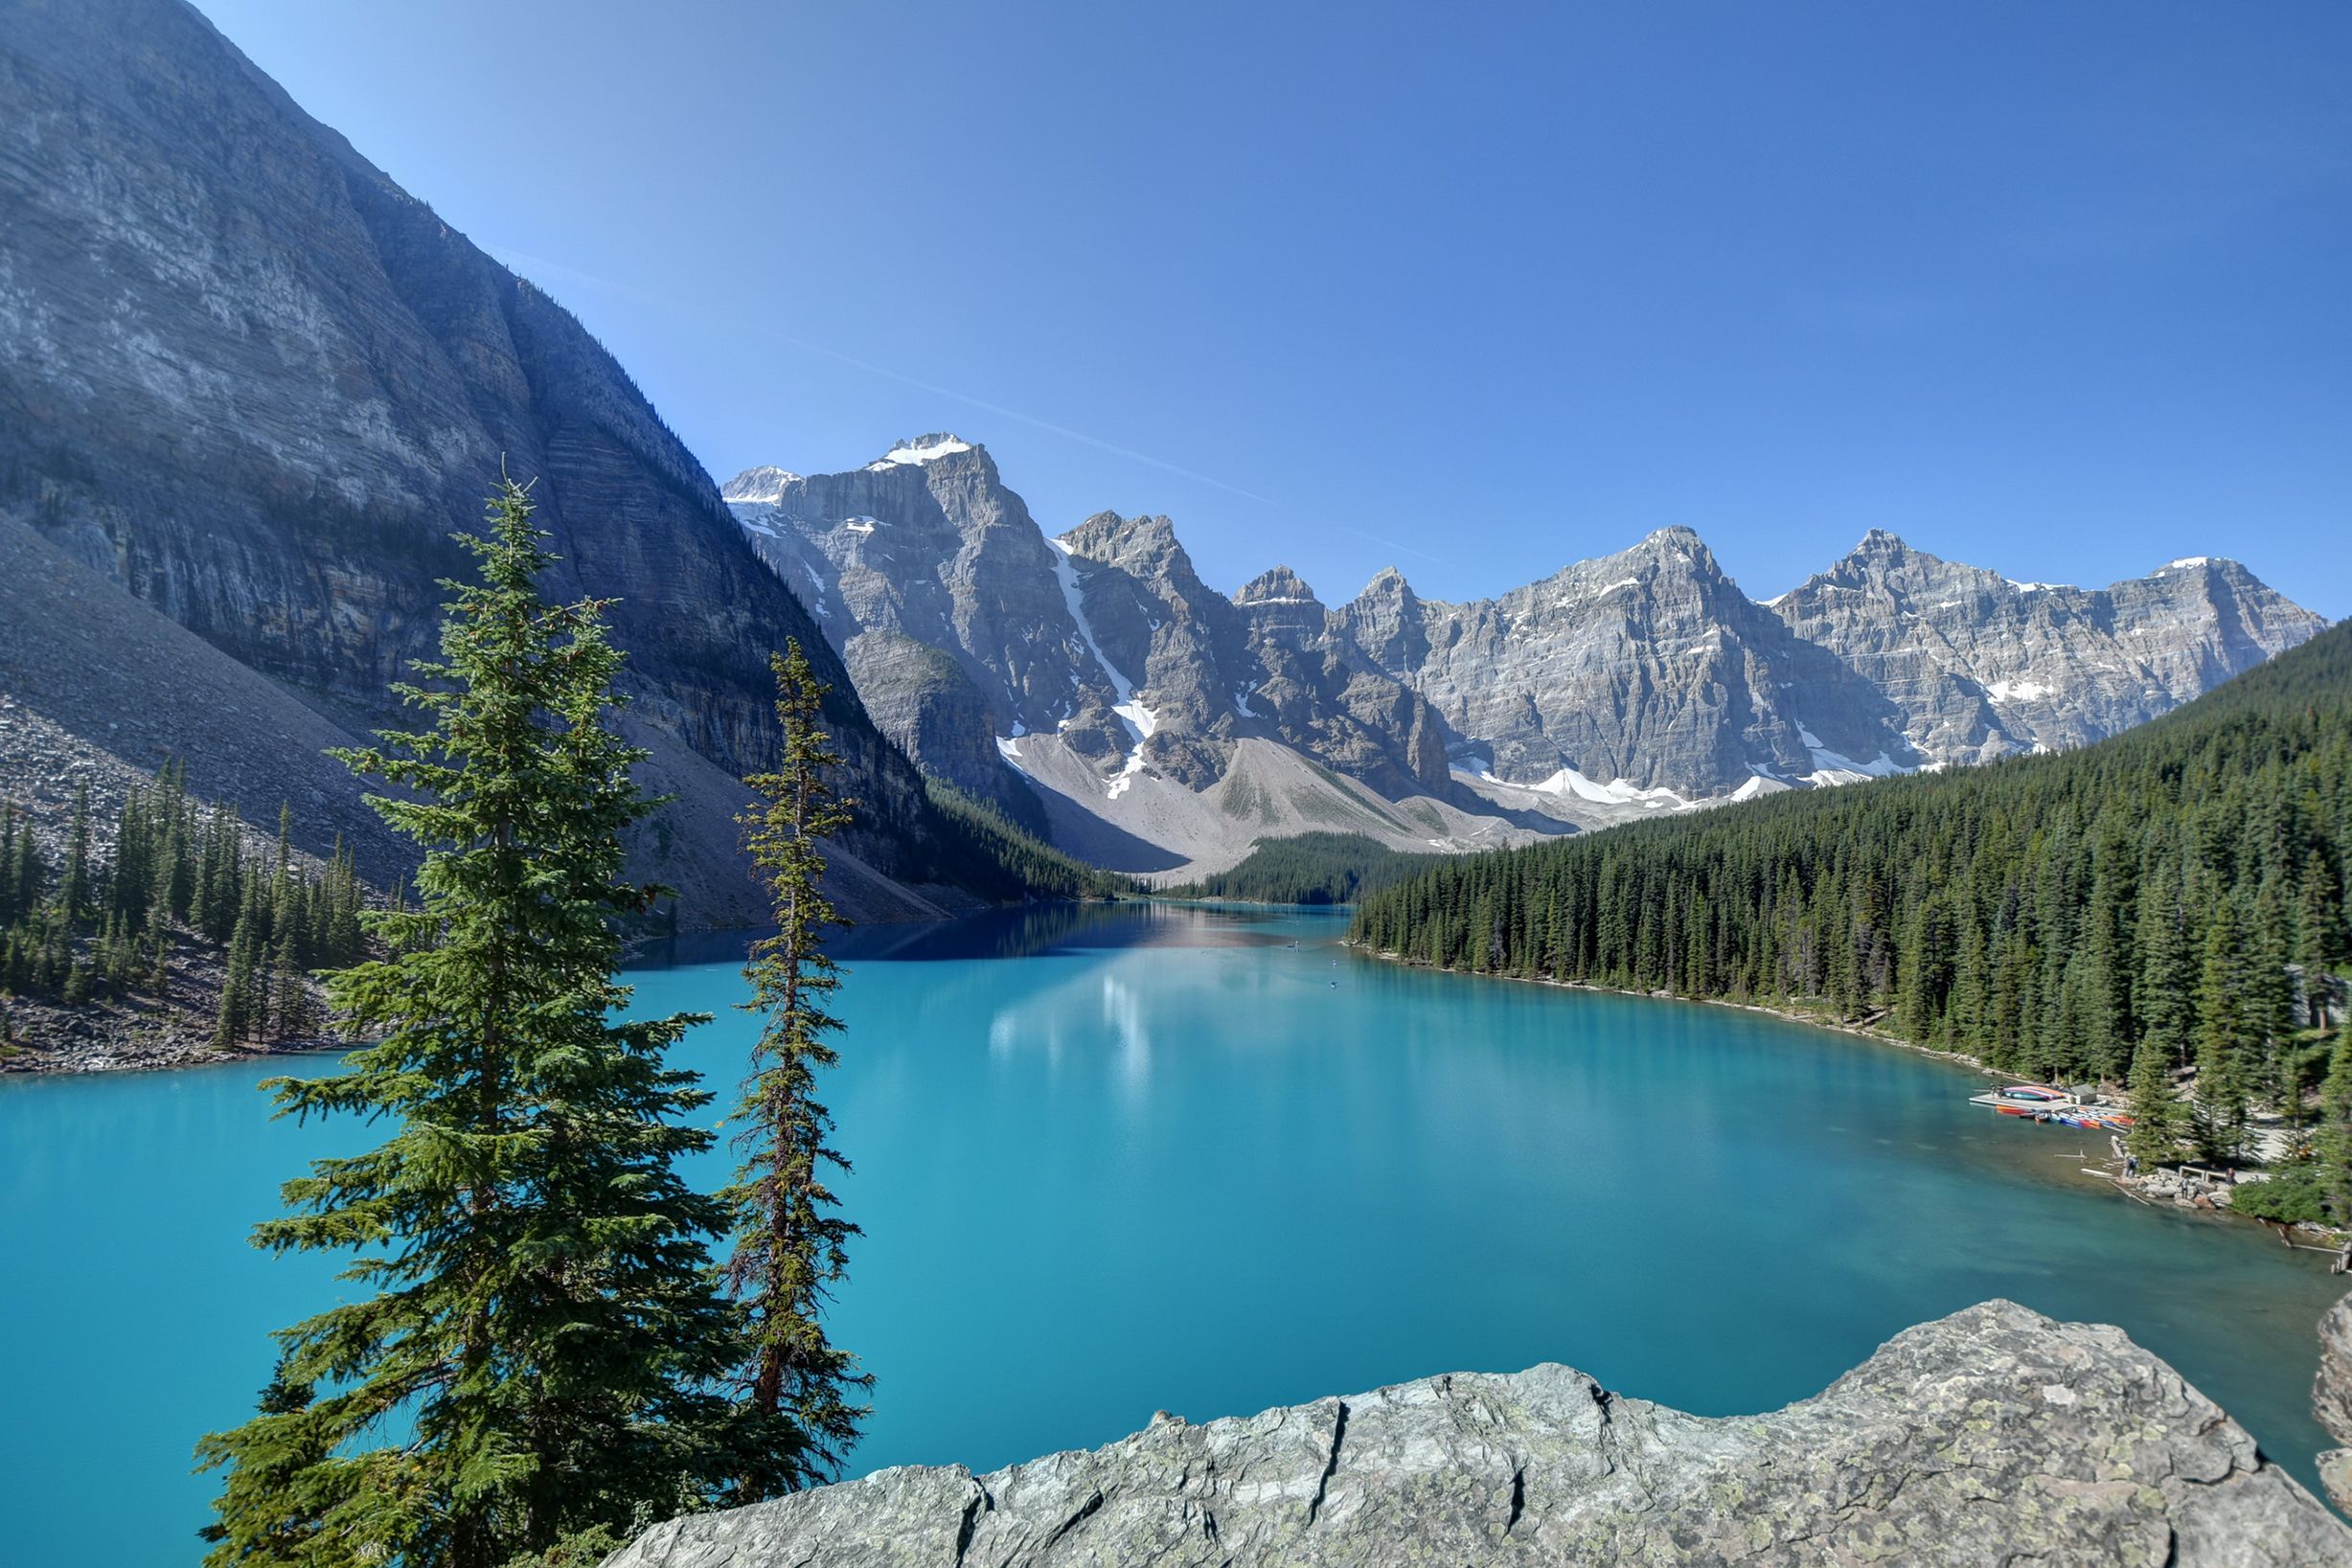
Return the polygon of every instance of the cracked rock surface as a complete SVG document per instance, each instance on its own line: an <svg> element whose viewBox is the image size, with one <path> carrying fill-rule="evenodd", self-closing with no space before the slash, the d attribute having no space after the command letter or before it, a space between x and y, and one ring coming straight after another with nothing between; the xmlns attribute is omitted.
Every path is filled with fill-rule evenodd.
<svg viewBox="0 0 2352 1568"><path fill-rule="evenodd" d="M882 1568L886 1566L1349 1563L2320 1564L2352 1562L2352 1534L2177 1373L2112 1327L2058 1323L2013 1304L1996 1301L1906 1331L1820 1395L1763 1416L1705 1419L1600 1391L1587 1375L1555 1364L1505 1375L1456 1374L1197 1426L1168 1415L1104 1449L1053 1455L976 1478L961 1467L902 1467L758 1506L662 1524L610 1560L607 1568Z"/></svg>
<svg viewBox="0 0 2352 1568"><path fill-rule="evenodd" d="M2352 1295L2345 1296L2320 1321L2321 1362L2313 1390L2313 1409L2321 1425L2345 1447L2325 1451L2318 1457L2321 1482L2338 1507L2352 1512Z"/></svg>

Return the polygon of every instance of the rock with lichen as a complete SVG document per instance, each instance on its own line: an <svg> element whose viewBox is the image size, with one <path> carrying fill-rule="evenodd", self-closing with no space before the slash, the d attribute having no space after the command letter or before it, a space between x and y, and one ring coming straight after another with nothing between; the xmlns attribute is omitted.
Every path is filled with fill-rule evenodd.
<svg viewBox="0 0 2352 1568"><path fill-rule="evenodd" d="M2058 1323L2008 1302L1993 1302L1903 1332L1822 1394L1763 1416L1703 1419L1610 1392L1559 1364L1505 1375L1458 1374L1198 1425L1161 1414L1142 1431L1101 1449L1054 1455L978 1477L960 1467L902 1467L766 1503L662 1524L612 1559L607 1568L880 1568L985 1563L1001 1568L1130 1564L1545 1563L2303 1564L2352 1562L2352 1533L2257 1448L2251 1437L2163 1362L2111 1327Z"/></svg>

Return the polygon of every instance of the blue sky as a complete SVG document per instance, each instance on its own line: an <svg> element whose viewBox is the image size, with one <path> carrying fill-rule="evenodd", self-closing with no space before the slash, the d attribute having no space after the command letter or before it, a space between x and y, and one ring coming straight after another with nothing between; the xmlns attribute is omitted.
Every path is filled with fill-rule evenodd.
<svg viewBox="0 0 2352 1568"><path fill-rule="evenodd" d="M719 479L759 461L812 472L856 466L905 435L944 428L984 442L1051 532L1102 509L1171 513L1207 580L1225 589L1282 559L1336 603L1390 562L1433 598L1495 594L1671 523L1695 527L1752 594L1774 594L1842 554L1870 526L2021 579L2103 583L2187 554L2230 554L2313 609L2352 614L2352 6L2325 3L1493 5L692 5L199 0L205 12L308 108L474 239L563 299L612 348Z"/></svg>

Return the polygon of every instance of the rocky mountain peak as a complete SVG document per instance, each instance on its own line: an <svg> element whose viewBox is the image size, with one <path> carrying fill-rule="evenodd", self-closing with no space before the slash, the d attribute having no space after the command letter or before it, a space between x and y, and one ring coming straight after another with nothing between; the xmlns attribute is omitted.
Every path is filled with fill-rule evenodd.
<svg viewBox="0 0 2352 1568"><path fill-rule="evenodd" d="M1555 577L1639 568L1653 570L1669 579L1700 582L1728 581L1712 551L1695 530L1678 525L1656 530L1633 546L1616 554L1577 562Z"/></svg>
<svg viewBox="0 0 2352 1568"><path fill-rule="evenodd" d="M1311 587L1288 565L1277 565L1244 585L1234 596L1235 602L1245 606L1259 604L1313 605L1319 611L1321 607Z"/></svg>
<svg viewBox="0 0 2352 1568"><path fill-rule="evenodd" d="M1109 510L1095 514L1060 536L1059 542L1073 556L1103 563L1119 565L1131 572L1153 575L1178 568L1188 576L1193 570L1189 557L1178 541L1171 519L1164 514L1148 514L1127 517Z"/></svg>
<svg viewBox="0 0 2352 1568"><path fill-rule="evenodd" d="M880 458L866 466L869 471L882 471L895 466L923 466L966 454L974 454L983 462L987 461L985 449L951 433L934 432L901 441Z"/></svg>
<svg viewBox="0 0 2352 1568"><path fill-rule="evenodd" d="M742 470L721 487L721 497L730 503L739 502L772 504L781 500L787 487L800 480L800 475L774 466L757 466Z"/></svg>
<svg viewBox="0 0 2352 1568"><path fill-rule="evenodd" d="M1936 762L1977 762L2012 752L2079 745L2151 718L2314 633L2323 623L2267 587L2235 561L2189 557L2102 590L2011 579L1982 568L1947 561L1874 530L1847 557L1770 602L1770 607L1801 639L1828 650L1872 684L1895 697L1911 742Z"/></svg>
<svg viewBox="0 0 2352 1568"><path fill-rule="evenodd" d="M1628 588L1649 589L1667 583L1709 597L1731 587L1712 551L1695 531L1681 525L1656 530L1625 550L1573 562L1541 582L1516 594L1539 595L1555 592L1571 596L1594 597ZM1505 595L1496 602L1508 602L1517 595Z"/></svg>
<svg viewBox="0 0 2352 1568"><path fill-rule="evenodd" d="M1418 669L1428 653L1423 602L1399 570L1392 566L1379 571L1356 599L1334 613L1353 642L1375 666L1394 675Z"/></svg>
<svg viewBox="0 0 2352 1568"><path fill-rule="evenodd" d="M804 596L851 666L870 713L925 767L1020 811L1032 784L1078 811L1126 809L1144 777L1199 791L1223 779L1243 742L1275 741L1391 799L1467 788L1449 762L1518 809L1564 800L1656 809L2088 739L2174 704L2318 625L2229 561L2185 557L2100 593L2029 582L1936 557L1876 527L1832 566L1765 606L1747 597L1695 529L1673 525L1497 598L1456 604L1422 600L1396 567L1383 568L1347 605L1327 609L1296 570L1276 565L1227 596L1203 584L1167 516L1100 511L1049 542L976 443L937 431L897 443L883 459L845 474L798 478L777 468L746 469L726 491L756 549Z"/></svg>
<svg viewBox="0 0 2352 1568"><path fill-rule="evenodd" d="M2240 562L2230 557L2198 556L2174 559L2147 573L2138 581L2162 582L2171 587L2194 587L2243 592L2249 587L2267 592L2260 579Z"/></svg>
<svg viewBox="0 0 2352 1568"><path fill-rule="evenodd" d="M1896 534L1873 526L1848 554L1847 559L1871 559L1905 558L1914 554L1910 546Z"/></svg>

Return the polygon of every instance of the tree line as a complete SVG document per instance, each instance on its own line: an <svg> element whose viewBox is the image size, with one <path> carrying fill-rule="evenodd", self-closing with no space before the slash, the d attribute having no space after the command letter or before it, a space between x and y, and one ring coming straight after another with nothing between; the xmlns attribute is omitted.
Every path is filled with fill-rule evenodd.
<svg viewBox="0 0 2352 1568"><path fill-rule="evenodd" d="M1134 896L1141 890L1133 877L1097 868L1058 850L1013 821L994 805L972 796L938 779L925 776L926 794L950 837L969 858L964 876L972 892L1006 902L1031 899L1107 900Z"/></svg>
<svg viewBox="0 0 2352 1568"><path fill-rule="evenodd" d="M162 1000L185 943L225 954L227 976L214 1041L220 1046L305 1034L315 1029L303 978L314 967L350 962L365 945L359 916L364 892L352 858L339 844L327 865L315 872L297 859L288 841L289 813L282 808L275 852L257 852L234 805L204 807L186 788L184 765L174 761L149 784L127 789L107 840L97 837L87 781L78 781L61 849L46 852L27 811L0 805L0 992L76 1005L108 994L141 994Z"/></svg>
<svg viewBox="0 0 2352 1568"><path fill-rule="evenodd" d="M1262 902L1311 905L1345 904L1417 875L1445 858L1435 854L1394 850L1363 834L1316 831L1283 838L1257 841L1248 855L1235 866L1162 891L1172 898L1228 898Z"/></svg>
<svg viewBox="0 0 2352 1568"><path fill-rule="evenodd" d="M2239 1157L2256 1102L2305 1119L2314 1083L2330 1076L2331 975L2348 960L2344 877L2352 860L2352 626L2339 626L2157 721L2075 752L1767 799L1560 842L1448 862L1361 904L1352 940L1416 963L1483 973L1796 1006L2045 1080L2128 1082L2141 1158ZM2352 1147L2328 1199L2340 1216L2352 1195ZM2328 1092L2352 1118L2352 1059ZM2193 1113L2173 1088L2194 1073Z"/></svg>
<svg viewBox="0 0 2352 1568"><path fill-rule="evenodd" d="M762 1027L733 1122L742 1166L722 1193L694 1192L675 1166L718 1140L702 1114L715 1098L667 1054L705 1014L628 1015L629 988L615 983L622 925L666 893L625 876L624 832L658 806L631 782L642 757L614 729L623 655L605 639L605 601L548 604L537 587L552 557L522 489L508 481L492 497L485 537L459 537L479 564L475 580L453 584L438 658L398 690L422 722L339 756L354 770L395 786L369 804L422 852L412 901L359 912L374 949L326 978L338 1026L361 1042L332 1072L267 1080L280 1116L350 1118L389 1132L372 1150L317 1161L283 1188L284 1214L257 1227L255 1243L273 1252L327 1252L344 1260L337 1304L277 1333L278 1362L249 1420L202 1439L199 1463L220 1473L208 1564L495 1568L596 1563L648 1524L692 1509L747 1503L829 1477L858 1429L867 1379L822 1323L856 1230L836 1213L830 1173L846 1169L816 1089L837 1024L822 1005L835 979L821 938L838 920L823 894L823 842L851 819L828 780L838 761L817 722L827 692L795 644L775 660L783 749L773 771L754 777L747 846L776 907L777 935L755 945L746 971Z"/></svg>

